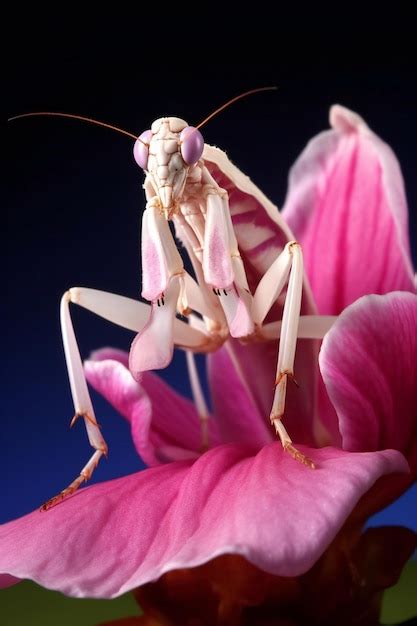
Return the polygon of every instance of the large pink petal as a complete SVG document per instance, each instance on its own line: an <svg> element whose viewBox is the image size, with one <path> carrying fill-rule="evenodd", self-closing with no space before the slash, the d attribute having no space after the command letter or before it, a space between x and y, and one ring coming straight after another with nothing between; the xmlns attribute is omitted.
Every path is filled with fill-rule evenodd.
<svg viewBox="0 0 417 626"><path fill-rule="evenodd" d="M91 385L109 401L131 424L132 435L137 451L146 464L152 466L168 460L176 460L196 457L202 445L202 438L199 418L192 402L178 394L155 374L143 372L140 383L135 381L126 366L127 354L113 349L104 349L93 353L91 360L85 362L84 366L87 379ZM219 441L217 426L212 417L209 421L209 440L211 445L217 445Z"/></svg>
<svg viewBox="0 0 417 626"><path fill-rule="evenodd" d="M219 419L219 428L224 441L241 442L259 448L275 439L274 433L266 415L261 414L254 398L239 361L234 354L233 344L229 343L210 356L208 360L208 375L215 414ZM272 386L269 391L272 399Z"/></svg>
<svg viewBox="0 0 417 626"><path fill-rule="evenodd" d="M221 416L222 424L227 430L228 435L235 434L234 441L252 441L253 445L270 440L274 432L271 428L269 418L273 400L279 341L277 336L277 340L260 343L243 344L232 339L228 341L227 347L208 355L208 374L216 415ZM317 443L314 433L316 412L318 372L318 350L316 342L302 339L298 341L295 364L295 376L299 385L289 384L287 388L286 406L284 416L284 423L294 441L314 447ZM331 440L332 444L339 444L336 436ZM337 431L337 426L332 430ZM237 399L241 404L237 405Z"/></svg>
<svg viewBox="0 0 417 626"><path fill-rule="evenodd" d="M407 209L403 180L397 159L389 147L376 136L359 116L340 106L333 106L330 112L330 121L333 129L319 135L310 142L293 167L290 173L288 193L283 212L283 216L303 246L307 271L319 310L322 314L337 314L362 295L373 293L381 294L396 290L414 291L414 284L408 238Z"/></svg>
<svg viewBox="0 0 417 626"><path fill-rule="evenodd" d="M185 461L149 469L130 476L82 489L74 496L46 513L37 511L0 527L0 571L22 578L31 578L47 588L57 589L72 596L113 597L159 577L165 572L179 568L196 566L224 553L239 553L266 571L282 576L294 576L308 570L330 543L358 500L380 476L387 473L407 471L407 465L401 453L392 450L372 453L350 453L330 448L304 450L317 464L317 470L311 470L289 458L278 442L266 446L253 458L245 447L229 444L212 449L195 462Z"/></svg>
<svg viewBox="0 0 417 626"><path fill-rule="evenodd" d="M397 292L382 296L365 296L344 311L324 340L320 356L320 366L328 392L338 414L344 449L358 451L394 448L403 452L412 467L417 472L417 296L408 293Z"/></svg>

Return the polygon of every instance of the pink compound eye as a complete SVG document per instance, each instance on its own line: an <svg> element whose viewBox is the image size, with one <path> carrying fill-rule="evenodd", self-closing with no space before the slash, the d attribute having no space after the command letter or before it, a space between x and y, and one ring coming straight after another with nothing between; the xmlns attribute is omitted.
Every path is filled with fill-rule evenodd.
<svg viewBox="0 0 417 626"><path fill-rule="evenodd" d="M146 130L139 136L134 145L133 152L134 158L137 163L141 168L145 170L147 169L149 150L149 144L151 140L152 136L152 130Z"/></svg>
<svg viewBox="0 0 417 626"><path fill-rule="evenodd" d="M181 152L182 157L187 165L193 165L199 160L203 152L204 146L204 140L199 130L193 127L185 127L180 134Z"/></svg>

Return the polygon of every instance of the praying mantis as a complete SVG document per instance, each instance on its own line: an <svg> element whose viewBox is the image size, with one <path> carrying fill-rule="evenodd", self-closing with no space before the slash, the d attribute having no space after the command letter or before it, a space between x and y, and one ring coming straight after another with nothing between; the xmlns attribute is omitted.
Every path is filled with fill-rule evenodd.
<svg viewBox="0 0 417 626"><path fill-rule="evenodd" d="M177 117L163 117L153 122L150 128L138 136L113 126L77 115L45 112L25 114L11 119L35 115L54 115L79 119L107 127L127 135L135 140L133 151L135 161L145 173L144 188L146 204L142 219L141 251L142 257L142 298L150 303L133 300L123 296L83 287L70 288L62 295L60 310L63 343L75 413L71 425L80 418L84 419L89 442L94 452L75 480L66 488L42 506L40 510L47 510L76 491L89 478L108 449L95 416L71 319L69 304L75 304L136 333L130 349L129 368L133 377L139 381L143 371L165 368L172 359L174 346L185 350L192 391L201 420L202 448L208 448L207 412L193 357L194 353L208 353L217 350L231 338L244 343L279 340L275 387L272 391L270 420L285 451L297 461L314 470L314 463L295 447L282 421L285 411L287 381L293 379L297 337L322 338L334 321L333 317L316 315L303 267L302 250L273 204L248 177L233 164L222 150L206 144L199 129L218 112L242 97L272 88L260 88L237 96L218 109L195 128ZM187 272L169 223L193 267L194 276ZM282 319L264 323L274 306L282 315ZM307 314L301 316L302 297Z"/></svg>

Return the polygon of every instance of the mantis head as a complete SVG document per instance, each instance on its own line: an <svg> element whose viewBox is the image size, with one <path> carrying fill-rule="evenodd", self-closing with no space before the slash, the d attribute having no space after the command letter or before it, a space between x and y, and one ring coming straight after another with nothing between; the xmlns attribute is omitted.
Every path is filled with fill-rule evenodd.
<svg viewBox="0 0 417 626"><path fill-rule="evenodd" d="M182 195L189 171L195 167L202 155L204 147L204 140L198 129L222 111L235 102L250 95L265 91L276 90L277 86L252 89L229 100L210 114L196 127L188 126L186 122L180 118L170 117L160 118L153 123L150 130L146 130L138 137L134 134L116 126L87 117L73 114L45 111L21 114L11 117L8 121L34 116L51 116L75 119L108 128L134 139L134 157L139 166L146 172L153 187L161 209L167 220L171 218L177 208L180 199Z"/></svg>
<svg viewBox="0 0 417 626"><path fill-rule="evenodd" d="M194 167L201 157L204 146L204 140L198 129L188 126L184 120L173 117L165 117L157 120L152 124L151 129L143 132L138 138L134 146L134 157L139 166L144 169L149 177L155 192L160 202L161 208L166 218L169 219L175 211L183 192L190 168Z"/></svg>

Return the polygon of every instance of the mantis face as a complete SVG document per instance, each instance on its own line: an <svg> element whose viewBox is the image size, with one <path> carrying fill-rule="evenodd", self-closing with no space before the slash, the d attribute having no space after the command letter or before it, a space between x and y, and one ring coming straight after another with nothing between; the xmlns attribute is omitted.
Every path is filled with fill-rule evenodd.
<svg viewBox="0 0 417 626"><path fill-rule="evenodd" d="M150 129L141 134L134 145L134 157L139 166L146 172L160 203L160 207L167 220L175 213L182 195L187 178L189 170L196 165L202 154L204 146L204 141L202 135L196 128L188 126L184 120L173 117L165 117L154 121Z"/></svg>

